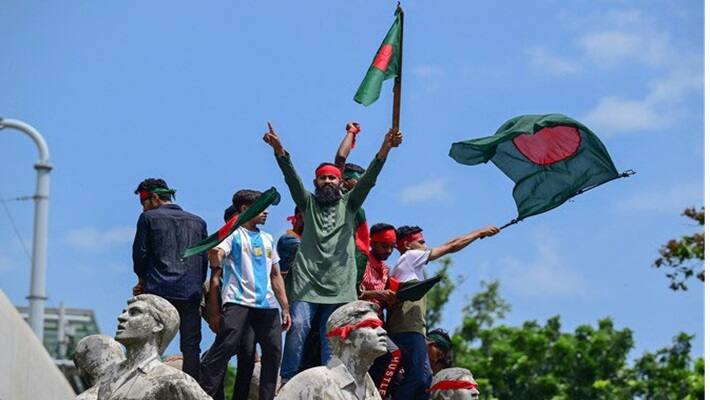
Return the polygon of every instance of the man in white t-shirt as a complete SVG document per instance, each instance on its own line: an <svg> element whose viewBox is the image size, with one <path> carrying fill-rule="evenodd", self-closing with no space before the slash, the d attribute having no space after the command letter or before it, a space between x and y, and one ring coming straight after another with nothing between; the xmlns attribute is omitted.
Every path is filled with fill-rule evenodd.
<svg viewBox="0 0 710 400"><path fill-rule="evenodd" d="M261 373L259 399L274 399L281 355L281 331L290 329L291 321L283 280L278 264L279 258L273 238L270 234L260 231L257 226L265 223L268 214L266 210L239 228L208 253L211 270L209 308L210 328L218 334L215 341L203 358L200 383L205 391L215 399L223 398L223 393L219 390L230 358L236 351L245 333L250 327L261 350ZM233 204L238 213L246 210L262 193L252 190L239 190L233 197ZM220 276L223 280L221 292L222 308L220 313L218 297ZM249 393L237 393L238 398L246 399ZM281 319L278 313L281 305Z"/></svg>
<svg viewBox="0 0 710 400"><path fill-rule="evenodd" d="M389 308L386 329L390 337L402 351L402 363L405 373L400 385L392 390L394 400L421 400L428 399L427 391L432 381L432 373L428 357L426 338L426 296L417 301L403 301ZM477 239L497 234L500 230L494 226L489 226L452 239L437 247L427 248L421 228L417 226L403 226L397 229L397 249L401 254L390 274L390 279L398 283L424 280L424 269L428 262L461 250Z"/></svg>

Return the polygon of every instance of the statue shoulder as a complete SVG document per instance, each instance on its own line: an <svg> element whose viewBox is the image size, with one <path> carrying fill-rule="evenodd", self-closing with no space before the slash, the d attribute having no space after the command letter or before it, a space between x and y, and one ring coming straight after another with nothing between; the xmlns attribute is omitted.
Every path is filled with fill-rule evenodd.
<svg viewBox="0 0 710 400"><path fill-rule="evenodd" d="M308 369L298 374L286 383L279 393L277 400L295 400L319 398L325 398L317 395L322 392L326 393L330 383L335 383L331 376L331 372L326 366L321 366Z"/></svg>

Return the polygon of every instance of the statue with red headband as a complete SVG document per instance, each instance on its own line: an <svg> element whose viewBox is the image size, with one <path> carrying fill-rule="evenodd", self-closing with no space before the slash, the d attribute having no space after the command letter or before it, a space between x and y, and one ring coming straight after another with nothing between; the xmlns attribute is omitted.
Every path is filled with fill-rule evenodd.
<svg viewBox="0 0 710 400"><path fill-rule="evenodd" d="M442 370L434 376L431 387L428 390L431 400L478 400L479 396L478 385L469 370L462 368L447 368Z"/></svg>
<svg viewBox="0 0 710 400"><path fill-rule="evenodd" d="M368 301L355 301L340 307L333 312L327 322L328 336L333 354L327 365L308 369L298 374L283 387L277 399L290 400L377 400L381 398L375 385L368 374L368 370L375 359L386 352L386 333L382 327L382 322L377 315L377 306Z"/></svg>
<svg viewBox="0 0 710 400"><path fill-rule="evenodd" d="M297 373L303 357L304 343L312 326L320 331L321 353L321 366L328 362L330 355L325 323L329 315L339 306L357 299L356 286L355 243L353 239L355 231L355 216L373 187L391 149L402 142L402 132L389 131L385 136L381 147L368 167L352 189L343 194L343 178L341 169L333 163L322 163L315 171L314 194L307 190L291 162L290 154L285 150L278 135L269 123L269 131L264 134L263 140L273 148L278 165L281 170L294 202L303 215L303 230L300 246L286 279L286 286L294 324L286 336L281 373L282 379L288 380ZM320 320L315 322L316 316L320 316Z"/></svg>

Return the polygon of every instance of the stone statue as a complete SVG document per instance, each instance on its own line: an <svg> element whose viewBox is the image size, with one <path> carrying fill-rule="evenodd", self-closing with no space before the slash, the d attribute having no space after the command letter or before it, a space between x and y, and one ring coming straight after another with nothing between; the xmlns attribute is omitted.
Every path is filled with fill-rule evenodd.
<svg viewBox="0 0 710 400"><path fill-rule="evenodd" d="M387 352L387 337L377 313L377 306L367 301L354 301L335 310L327 320L328 336L333 355L327 365L306 370L295 376L285 384L278 396L278 400L370 400L381 399L376 387L368 374L368 370L376 358Z"/></svg>
<svg viewBox="0 0 710 400"><path fill-rule="evenodd" d="M124 352L122 346L111 337L102 335L90 335L81 339L77 344L73 359L75 365L79 371L80 375L86 380L91 387L77 396L76 400L96 400L98 392L98 388L97 384L99 379L103 375L117 364L125 360Z"/></svg>
<svg viewBox="0 0 710 400"><path fill-rule="evenodd" d="M431 388L429 390L431 394L430 400L479 400L479 395L478 386L470 371L463 368L446 368L437 373L433 379Z"/></svg>
<svg viewBox="0 0 710 400"><path fill-rule="evenodd" d="M211 400L194 379L183 372L164 364L160 360L160 356L177 333L180 318L178 312L167 300L155 295L143 294L128 299L128 306L118 318L118 324L115 339L126 347L126 360L119 363L101 376L98 385L98 400Z"/></svg>

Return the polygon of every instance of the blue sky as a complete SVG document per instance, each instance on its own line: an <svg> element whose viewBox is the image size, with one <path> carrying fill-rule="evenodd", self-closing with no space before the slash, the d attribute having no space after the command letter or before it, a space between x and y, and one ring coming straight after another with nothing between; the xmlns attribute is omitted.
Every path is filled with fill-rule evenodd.
<svg viewBox="0 0 710 400"><path fill-rule="evenodd" d="M366 205L369 221L421 225L433 245L483 225L505 223L516 215L511 182L492 165L470 167L457 164L447 156L451 142L490 135L507 119L520 114L560 112L581 120L601 137L620 171L632 168L639 173L633 178L612 182L550 212L511 227L492 239L478 242L456 255L454 274L465 276L465 284L453 294L442 325L451 330L460 322L460 311L481 280L500 279L504 296L514 307L505 322L512 324L559 315L566 330L611 315L617 327L633 328L636 346L632 355L666 346L680 330L696 335L694 354L703 353L703 285L691 280L689 292L672 292L663 273L650 267L661 243L696 229L679 215L686 206L703 204L703 5L702 1L545 0L534 2L404 2L406 14L402 126L406 142L393 151ZM360 120L363 130L351 160L365 165L374 155L390 122L391 82L386 83L380 100L366 109L351 99L392 19L394 2L208 2L46 2L9 0L0 8L0 116L25 120L43 133L49 144L52 160L49 251L47 281L48 305L94 308L104 333L113 333L116 318L136 279L131 270L130 247L140 207L133 190L142 178L161 176L177 189L178 204L206 219L211 230L216 229L234 190L277 186L286 200L273 209L265 230L277 235L285 230L292 205L270 150L260 141L268 120L272 121L306 182L317 164L332 157L348 120ZM31 141L14 131L0 130L0 199L33 194L36 152ZM24 304L29 285L29 261L4 211L0 209L0 288L17 304ZM33 207L28 201L6 203L27 246L31 245ZM212 342L205 325L203 350Z"/></svg>

